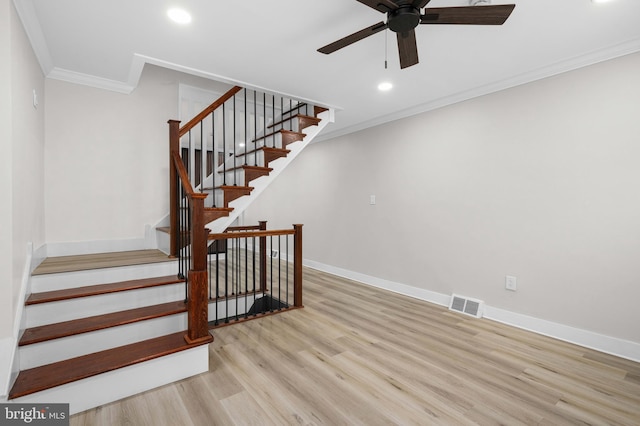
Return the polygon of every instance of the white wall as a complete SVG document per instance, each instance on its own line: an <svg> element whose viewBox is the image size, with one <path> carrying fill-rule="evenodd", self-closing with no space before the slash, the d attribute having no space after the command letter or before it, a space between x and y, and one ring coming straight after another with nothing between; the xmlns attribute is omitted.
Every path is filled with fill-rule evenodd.
<svg viewBox="0 0 640 426"><path fill-rule="evenodd" d="M168 213L168 119L178 119L178 83L184 83L224 93L229 86L153 66L146 65L138 87L132 94L127 95L55 80L47 80L45 171L46 178L45 191L47 242L93 241L143 237L145 225L155 223Z"/></svg>
<svg viewBox="0 0 640 426"><path fill-rule="evenodd" d="M44 242L43 170L44 166L44 110L41 105L38 109L33 107L33 89L43 99L44 78L12 2L3 0L1 4L2 10L0 41L0 52L2 75L0 79L3 93L1 104L2 130L2 177L1 182L2 210L0 217L2 228L1 278L3 308L0 323L0 336L11 335L12 323L24 269L28 243L32 242L36 247Z"/></svg>
<svg viewBox="0 0 640 426"><path fill-rule="evenodd" d="M11 177L12 173L11 90L11 75L10 20L12 4L10 0L0 0L0 94L0 143L0 191L0 199L5 201L0 203L0 295L0 338L11 336L13 312L12 299L13 290L12 281L12 207L11 202L12 196Z"/></svg>
<svg viewBox="0 0 640 426"><path fill-rule="evenodd" d="M11 56L12 72L12 141L13 145L12 160L13 169L12 174L13 195L12 199L13 217L13 272L14 296L18 297L21 281L23 276L28 242L32 242L35 249L43 244L45 232L44 225L44 115L45 107L44 76L21 23L14 10L12 26L12 52ZM34 107L34 92L35 91L38 105ZM16 303L22 303L16 299Z"/></svg>
<svg viewBox="0 0 640 426"><path fill-rule="evenodd" d="M0 230L0 322L0 394L4 394L10 373L9 369L15 340L18 336L13 335L16 311L19 305L24 272L27 266L27 249L30 243L37 247L44 242L44 112L42 106L36 109L33 105L33 90L37 92L43 102L44 77L12 2L8 0L0 0L0 94L0 151Z"/></svg>
<svg viewBox="0 0 640 426"><path fill-rule="evenodd" d="M328 265L443 294L457 293L480 299L494 307L614 337L640 343L640 311L636 308L640 295L640 166L640 54L634 54L310 146L264 193L245 214L245 224L268 219L271 228L304 223L304 258ZM505 274L518 278L517 293L504 290ZM370 194L377 196L377 205L369 205Z"/></svg>

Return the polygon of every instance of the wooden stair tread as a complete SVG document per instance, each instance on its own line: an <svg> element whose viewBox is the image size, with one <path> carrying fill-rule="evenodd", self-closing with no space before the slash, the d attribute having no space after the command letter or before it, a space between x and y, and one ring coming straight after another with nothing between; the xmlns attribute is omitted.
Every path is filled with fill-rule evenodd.
<svg viewBox="0 0 640 426"><path fill-rule="evenodd" d="M235 190L240 191L252 191L255 187L245 186L223 185L220 185L215 188L216 189L221 189L227 191L231 191Z"/></svg>
<svg viewBox="0 0 640 426"><path fill-rule="evenodd" d="M101 253L82 255L51 257L46 258L34 271L31 275L38 275L88 270L112 267L129 266L145 264L166 262L176 260L170 258L164 253L159 250L136 250L134 251L129 251L109 253Z"/></svg>
<svg viewBox="0 0 640 426"><path fill-rule="evenodd" d="M256 142L260 140L265 139L271 136L273 136L279 133L285 134L296 135L301 136L302 138L306 137L306 133L289 130L283 129L279 129L279 130L269 133L257 138L252 140L251 142Z"/></svg>
<svg viewBox="0 0 640 426"><path fill-rule="evenodd" d="M321 119L304 114L297 113L286 118L284 118L277 122L271 124L271 125L267 126L267 128L272 128L283 123L293 120L297 118L308 119L312 121L316 121L318 124L321 120ZM282 114L285 115L291 112L292 111L288 111Z"/></svg>
<svg viewBox="0 0 640 426"><path fill-rule="evenodd" d="M285 155L291 152L290 150L283 148L281 148L269 147L264 146L248 151L243 152L245 153L237 154L236 157L241 157L247 155L248 155L257 151L274 152L276 152Z"/></svg>
<svg viewBox="0 0 640 426"><path fill-rule="evenodd" d="M147 306L139 308L111 313L51 324L26 329L20 340L19 345L22 346L89 332L146 320L186 312L187 308L184 301L177 301L157 305Z"/></svg>
<svg viewBox="0 0 640 426"><path fill-rule="evenodd" d="M261 166L241 165L242 166L238 166L224 170L219 171L218 173L221 174L227 172L243 169L246 170L253 170L260 171L269 172L273 171L273 168L265 167Z"/></svg>
<svg viewBox="0 0 640 426"><path fill-rule="evenodd" d="M33 293L27 298L26 305L30 305L91 296L131 290L185 282L184 280L173 276L166 276L164 277L148 278L88 286L51 291L37 293Z"/></svg>
<svg viewBox="0 0 640 426"><path fill-rule="evenodd" d="M323 107L319 106L314 106L314 116L317 117L318 115L318 114L322 113L329 110L328 109L328 108Z"/></svg>
<svg viewBox="0 0 640 426"><path fill-rule="evenodd" d="M213 341L212 337L207 341L189 344L183 339L187 331L176 333L78 357L58 362L21 371L18 376L9 394L9 399L13 399L111 371L174 353L193 348Z"/></svg>

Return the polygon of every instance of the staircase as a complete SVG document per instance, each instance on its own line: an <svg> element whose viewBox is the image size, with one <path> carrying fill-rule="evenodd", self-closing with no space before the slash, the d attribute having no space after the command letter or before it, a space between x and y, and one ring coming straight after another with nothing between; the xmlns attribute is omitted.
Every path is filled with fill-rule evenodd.
<svg viewBox="0 0 640 426"><path fill-rule="evenodd" d="M185 176L178 174L182 181L188 180L193 186L193 190L207 195L205 202L205 224L212 233L220 233L229 227L240 215L267 187L333 119L333 110L293 99L240 88L236 86L183 126L177 121L170 121L170 139L173 167L177 156L182 155L181 161L185 168ZM171 206L175 206L158 231L165 233L178 230L177 217L181 209L185 209L185 194L179 195L177 187L172 190ZM169 238L159 235L160 247L177 256L177 242L171 247L171 238L177 238L175 233ZM213 172L204 177L204 170ZM197 156L201 163L196 163Z"/></svg>
<svg viewBox="0 0 640 426"><path fill-rule="evenodd" d="M236 142L238 134L234 126L232 147L223 138L222 149L212 143L210 151L222 150L222 160L213 167L204 160L200 170L212 170L210 174L195 179L193 161L195 150L190 144L193 129L200 125L200 153L207 150L202 130L209 114L212 125L216 122L216 113L225 115L225 103L234 100L234 122L238 116L235 95L243 90L236 87L180 129L178 122L170 121L172 182L189 188L191 182L200 182L195 189L202 196L186 195L172 187L171 213L157 230L165 239L158 238L160 250L99 254L46 259L33 273L28 287L17 353L18 374L9 393L9 402L32 403L69 403L72 414L200 373L208 370L208 345L213 339L206 329L208 320L217 321L219 311L240 313L236 294L234 310L226 301L227 297L214 299L215 312L205 316L205 328L193 339L192 321L206 309L207 298L198 306L190 304L196 293L193 282L202 281L202 274L192 276L194 256L182 253L202 237L182 228L176 217L193 208L187 199L204 201L203 219L192 225L206 227L214 234L224 232L249 205L310 142L332 119L333 111L290 100L287 109L281 97L279 109L274 96L271 101L272 113L267 115L267 96L263 95L264 116L258 117L254 102L253 132L246 130L248 92L244 90L245 131L241 143ZM244 313L260 295L255 292L244 296ZM180 146L186 144L187 158L176 157ZM302 306L301 292L294 305ZM192 264L181 267L179 263L185 259ZM312 111L311 115L300 112L301 107ZM279 301L269 305L280 309ZM178 260L167 257L166 253L172 253ZM184 278L187 274L191 283L187 285ZM258 92L251 92L255 102ZM200 155L205 159L214 155Z"/></svg>
<svg viewBox="0 0 640 426"><path fill-rule="evenodd" d="M31 281L31 291L25 303L24 319L25 327L19 342L18 354L20 371L9 394L11 402L29 402L70 403L72 413L81 411L209 370L207 341L189 345L184 338L187 326L184 296L184 280L176 278L176 262L157 250L48 258L34 271Z"/></svg>

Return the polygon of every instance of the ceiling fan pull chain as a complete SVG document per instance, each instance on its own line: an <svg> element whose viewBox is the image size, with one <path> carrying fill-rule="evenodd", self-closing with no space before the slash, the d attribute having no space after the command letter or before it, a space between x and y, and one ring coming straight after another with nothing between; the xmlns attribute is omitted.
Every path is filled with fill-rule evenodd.
<svg viewBox="0 0 640 426"><path fill-rule="evenodd" d="M388 57L387 53L388 49L388 31L389 30L385 29L385 62L384 60L385 66L385 71L388 67L388 63L387 61Z"/></svg>

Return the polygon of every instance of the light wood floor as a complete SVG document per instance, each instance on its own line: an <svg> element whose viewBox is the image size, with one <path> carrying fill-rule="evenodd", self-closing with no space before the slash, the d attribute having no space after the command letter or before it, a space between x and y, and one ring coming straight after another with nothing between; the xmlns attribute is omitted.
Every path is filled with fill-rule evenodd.
<svg viewBox="0 0 640 426"><path fill-rule="evenodd" d="M164 262L175 260L170 258L164 253L158 250L138 250L132 251L109 253L104 253L54 257L48 257L34 270L33 275L38 275L55 273L70 272L112 267L137 265Z"/></svg>
<svg viewBox="0 0 640 426"><path fill-rule="evenodd" d="M449 312L444 308L356 283L305 268L305 308L215 330L215 340L210 346L210 372L73 416L70 425L262 425L316 424L333 425L498 425L640 425L640 364L614 357L482 319L477 319Z"/></svg>

